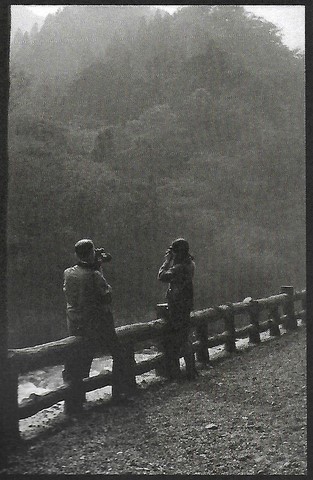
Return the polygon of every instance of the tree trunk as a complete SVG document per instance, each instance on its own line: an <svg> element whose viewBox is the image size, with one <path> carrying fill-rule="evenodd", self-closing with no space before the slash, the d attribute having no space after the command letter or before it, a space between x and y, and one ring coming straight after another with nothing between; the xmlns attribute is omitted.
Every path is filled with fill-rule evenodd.
<svg viewBox="0 0 313 480"><path fill-rule="evenodd" d="M0 366L1 364L0 373L0 468L5 468L7 465L8 441L9 435L6 419L7 407L6 402L7 398L5 385L6 379L5 373L8 369L8 340L7 297L7 206L8 180L8 114L9 92L9 57L10 35L10 6L4 5L0 7L0 116L0 216L1 220L0 235Z"/></svg>

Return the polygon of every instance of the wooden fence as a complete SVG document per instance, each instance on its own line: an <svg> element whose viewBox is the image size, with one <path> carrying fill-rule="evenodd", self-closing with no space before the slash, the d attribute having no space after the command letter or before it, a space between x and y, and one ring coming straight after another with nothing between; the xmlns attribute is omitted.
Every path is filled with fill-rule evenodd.
<svg viewBox="0 0 313 480"><path fill-rule="evenodd" d="M192 328L195 333L196 339L193 343L193 348L199 363L206 364L210 361L209 348L224 344L226 352L236 352L236 339L249 337L250 342L257 344L261 342L260 333L269 330L271 335L276 336L281 335L279 325L283 325L287 330L293 330L297 328L297 319L306 320L306 290L295 292L292 286L281 287L281 294L259 299L228 304L192 312L191 317ZM15 443L19 438L19 420L32 416L40 411L68 398L72 394L70 385L64 385L51 392L41 395L32 395L27 399L18 404L18 374L29 372L43 367L61 365L72 355L84 348L84 340L80 337L68 337L61 340L27 348L9 350L10 377L9 386L6 393L7 397L7 416L6 435L9 443ZM167 304L158 304L157 309L158 319L145 323L139 323L116 328L117 334L125 349L127 358L129 386L130 391L136 384L136 376L155 369L162 372L166 372L166 366L170 361L171 351L164 351L150 359L136 363L135 358L135 352L138 347L148 341L153 341L160 344L166 333ZM86 393L112 384L112 372L105 372L83 380L82 388ZM223 332L209 337L209 328L211 324L218 321L224 321ZM236 329L236 319L237 315L247 315L249 319L249 324ZM260 314L265 311L268 315L268 319L260 322ZM295 302L301 305L296 313Z"/></svg>

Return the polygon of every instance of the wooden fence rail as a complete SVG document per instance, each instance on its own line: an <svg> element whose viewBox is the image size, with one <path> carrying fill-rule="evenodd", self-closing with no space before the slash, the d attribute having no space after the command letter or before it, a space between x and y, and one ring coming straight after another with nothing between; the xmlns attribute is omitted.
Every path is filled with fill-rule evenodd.
<svg viewBox="0 0 313 480"><path fill-rule="evenodd" d="M236 348L236 340L249 336L249 341L256 344L260 343L260 333L269 330L271 335L280 336L279 325L283 325L287 330L294 330L297 326L297 319L306 320L306 290L294 291L293 287L281 287L281 294L259 299L227 304L192 312L191 317L191 326L196 335L196 339L193 343L193 348L199 362L203 364L209 363L209 348L224 344L226 352L234 352ZM80 337L68 337L61 340L27 348L9 350L10 370L10 386L8 394L7 436L9 441L14 443L19 437L19 419L23 419L33 415L40 411L68 398L71 389L70 385L64 385L43 395L32 394L28 399L24 400L19 404L17 399L18 375L45 367L50 366L62 365L70 356L81 351L85 344L84 339ZM160 344L166 333L167 304L159 304L157 308L157 314L161 317L153 321L123 326L116 329L119 340L123 343L128 358L130 383L135 384L137 376L155 369L159 372L166 374L166 364L169 360L170 352L159 353L154 358L135 363L135 346L151 340ZM84 379L82 388L86 392L112 385L112 372L108 371L95 376ZM220 320L224 321L224 332L209 337L209 326ZM248 325L236 329L235 322L236 315L247 315L250 321ZM260 313L264 310L268 311L268 319L260 322ZM301 308L295 313L294 302L301 302ZM108 352L98 352L102 355ZM282 308L282 315L278 312Z"/></svg>

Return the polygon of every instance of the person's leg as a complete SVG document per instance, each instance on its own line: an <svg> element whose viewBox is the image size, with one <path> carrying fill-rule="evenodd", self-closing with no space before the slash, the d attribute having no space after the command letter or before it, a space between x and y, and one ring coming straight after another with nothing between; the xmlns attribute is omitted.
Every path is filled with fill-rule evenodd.
<svg viewBox="0 0 313 480"><path fill-rule="evenodd" d="M186 375L187 379L192 379L199 375L196 368L195 357L193 350L192 344L190 340L190 308L185 303L181 303L179 311L180 321L180 337L181 347L180 352L183 356L185 361L186 369Z"/></svg>
<svg viewBox="0 0 313 480"><path fill-rule="evenodd" d="M168 367L168 371L167 376L171 379L179 379L181 375L180 364L180 355L182 342L181 335L180 325L181 321L181 314L179 306L173 303L169 302L169 312L168 333L166 337L166 347L168 350L167 357Z"/></svg>
<svg viewBox="0 0 313 480"><path fill-rule="evenodd" d="M83 377L80 362L80 357L77 355L76 359L74 355L66 361L64 367L62 374L64 382L70 389L65 400L64 409L65 414L74 414L82 411L82 406L85 400L85 394L82 390L82 381Z"/></svg>
<svg viewBox="0 0 313 480"><path fill-rule="evenodd" d="M182 328L181 339L182 340L181 351L185 361L186 369L186 375L187 379L194 379L198 374L196 367L195 358L191 341L190 340L190 329L189 324L185 324Z"/></svg>
<svg viewBox="0 0 313 480"><path fill-rule="evenodd" d="M162 350L165 358L164 365L164 376L169 379L172 380L180 378L180 366L179 359L180 349L179 330L178 330L170 325L168 325L167 332L164 339L162 343Z"/></svg>
<svg viewBox="0 0 313 480"><path fill-rule="evenodd" d="M64 383L69 385L71 389L65 403L65 413L77 413L81 411L83 404L86 400L86 395L83 388L83 378L88 378L94 354L89 342L81 348L79 352L75 352L66 360L62 374Z"/></svg>
<svg viewBox="0 0 313 480"><path fill-rule="evenodd" d="M113 316L111 312L106 313L105 323L103 325L101 333L101 344L106 346L111 353L113 362L112 365L112 398L118 400L129 391L129 378L127 378L126 357L123 345L119 340L115 330Z"/></svg>
<svg viewBox="0 0 313 480"><path fill-rule="evenodd" d="M184 344L183 350L184 348L184 358L186 366L186 375L187 379L193 379L197 377L198 376L198 372L196 368L195 358L194 354L190 340L186 340L188 341Z"/></svg>

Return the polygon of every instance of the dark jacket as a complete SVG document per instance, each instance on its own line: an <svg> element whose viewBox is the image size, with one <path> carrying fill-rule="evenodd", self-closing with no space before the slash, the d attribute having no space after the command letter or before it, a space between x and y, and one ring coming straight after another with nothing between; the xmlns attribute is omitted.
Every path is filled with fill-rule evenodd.
<svg viewBox="0 0 313 480"><path fill-rule="evenodd" d="M158 274L158 279L163 282L169 283L169 286L166 295L170 309L174 309L185 310L190 312L193 308L193 279L195 267L194 262L189 255L186 260L176 263L166 260L160 268Z"/></svg>

